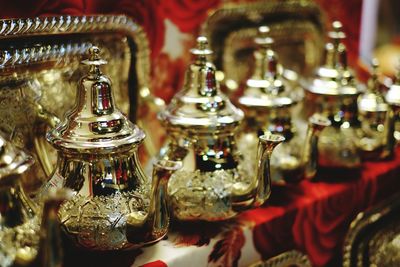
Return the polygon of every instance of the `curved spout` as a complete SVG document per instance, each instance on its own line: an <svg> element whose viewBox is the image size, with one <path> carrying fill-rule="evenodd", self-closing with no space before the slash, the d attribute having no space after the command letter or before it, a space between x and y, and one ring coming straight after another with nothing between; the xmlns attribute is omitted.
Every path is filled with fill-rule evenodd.
<svg viewBox="0 0 400 267"><path fill-rule="evenodd" d="M268 133L267 134L260 136L258 146L257 159L258 165L256 179L257 179L257 183L255 199L253 206L257 207L261 205L269 198L271 191L270 187L271 187L270 162L270 158L275 147L285 140L284 136Z"/></svg>
<svg viewBox="0 0 400 267"><path fill-rule="evenodd" d="M319 114L314 114L309 118L309 122L302 158L302 166L304 166L304 177L307 179L311 179L315 177L317 171L318 159L318 138L321 131L326 127L331 125L331 121L327 118Z"/></svg>
<svg viewBox="0 0 400 267"><path fill-rule="evenodd" d="M167 232L169 225L170 216L167 198L167 190L168 182L173 173L182 167L182 163L178 161L160 160L153 165L152 185L150 198L150 204L147 212L139 211L134 211L127 216L126 233L128 241L134 244L139 244L143 243L154 242L162 238Z"/></svg>

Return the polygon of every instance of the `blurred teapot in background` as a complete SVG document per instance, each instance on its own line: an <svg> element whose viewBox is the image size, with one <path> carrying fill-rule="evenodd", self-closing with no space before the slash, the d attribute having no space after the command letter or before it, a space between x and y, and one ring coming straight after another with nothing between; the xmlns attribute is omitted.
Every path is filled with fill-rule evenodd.
<svg viewBox="0 0 400 267"><path fill-rule="evenodd" d="M216 69L206 58L213 52L208 48L208 43L206 37L198 37L197 42L197 47L191 50L195 60L187 69L185 82L182 90L176 94L165 110L159 114L159 118L165 127L169 137L168 143L161 149L159 157L163 159L183 162L182 170L175 172L170 179L168 191L172 206L174 217L180 220L193 220L216 221L223 220L233 217L240 211L261 205L267 200L270 194L270 176L269 161L273 148L284 140L282 136L270 134L261 136L258 140L256 171L252 170L252 164L246 161L238 148L237 141L238 128L244 116L243 112L234 106L226 96L220 92L219 85L215 77Z"/></svg>
<svg viewBox="0 0 400 267"><path fill-rule="evenodd" d="M243 94L239 99L240 106L245 110L245 121L241 133L238 145L248 162L254 162L258 136L267 133L279 134L285 137L285 141L276 149L271 158L271 174L273 181L278 182L284 181L289 182L299 182L304 176L311 178L316 174L316 153L318 136L322 129L331 124L328 119L316 114L310 118L307 134L297 130L304 127L298 123L305 123L301 121L298 112L294 112L303 96L302 88L287 81L282 75L282 67L278 60L277 53L270 48L274 40L268 36L268 27L262 25L259 29L259 34L254 40L258 47L254 54L255 68L252 77L248 80Z"/></svg>

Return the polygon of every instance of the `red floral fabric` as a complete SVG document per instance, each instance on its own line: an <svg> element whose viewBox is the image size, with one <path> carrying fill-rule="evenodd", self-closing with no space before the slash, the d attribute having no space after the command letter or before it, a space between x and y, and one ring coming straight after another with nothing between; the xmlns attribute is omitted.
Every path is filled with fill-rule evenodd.
<svg viewBox="0 0 400 267"><path fill-rule="evenodd" d="M197 31L202 22L206 19L207 13L210 9L219 5L220 0L201 1L187 0L171 0L167 1L160 1L160 8L163 12L165 18L170 19L182 32L186 32L193 33Z"/></svg>
<svg viewBox="0 0 400 267"><path fill-rule="evenodd" d="M273 189L270 203L267 207L245 213L241 216L242 220L257 220L256 225L253 230L254 244L265 259L291 249L297 249L304 252L308 255L315 266L325 266L335 260L340 260L344 238L350 223L358 213L399 191L397 185L400 172L400 149L395 160L389 162L365 163L360 177L343 174L332 180L323 180L316 182L304 181L297 186L277 186Z"/></svg>

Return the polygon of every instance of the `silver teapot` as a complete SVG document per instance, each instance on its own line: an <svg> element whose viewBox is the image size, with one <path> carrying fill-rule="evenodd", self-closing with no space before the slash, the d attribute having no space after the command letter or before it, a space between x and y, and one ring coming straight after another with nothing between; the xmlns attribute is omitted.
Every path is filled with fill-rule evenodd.
<svg viewBox="0 0 400 267"><path fill-rule="evenodd" d="M193 220L216 221L223 220L233 217L240 211L261 205L267 200L270 193L269 159L275 146L285 139L281 136L269 134L261 136L259 140L256 173L252 169L252 164L245 161L237 146L237 138L238 128L244 116L242 111L234 106L225 95L221 93L215 76L216 70L213 64L206 59L212 52L208 47L207 39L200 36L197 40L197 47L191 50L194 60L187 69L183 89L174 96L171 102L163 112L159 113L159 119L165 127L169 137L167 145L162 148L159 157L165 160L179 161L183 163L183 168L172 175L169 184L168 192L172 207L174 217L179 220L189 221Z"/></svg>
<svg viewBox="0 0 400 267"><path fill-rule="evenodd" d="M296 116L299 112L293 109L298 109L298 104L302 99L302 94L299 90L299 86L294 86L283 77L282 67L275 52L271 47L273 39L268 36L267 26L260 26L258 35L254 40L258 47L254 54L255 68L251 77L247 80L243 95L239 98L239 102L246 115L245 122L242 129L238 145L245 156L247 161L254 162L258 136L268 132L283 135L286 139L280 146L276 148L271 158L271 174L273 181L278 183L285 182L291 183L298 182L305 177L312 178L316 172L317 153L312 152L317 149L319 134L323 128L330 125L330 121L322 116L316 114L310 118L308 131L301 131L305 128L301 124L300 116Z"/></svg>
<svg viewBox="0 0 400 267"><path fill-rule="evenodd" d="M318 168L326 170L353 170L357 171L361 166L361 159L358 146L359 142L358 132L360 128L360 123L358 119L357 99L362 92L352 70L348 67L346 47L341 40L345 38L345 34L342 30L342 25L338 20L332 23L333 30L328 33L330 40L325 47L325 60L324 64L316 69L314 78L304 84L305 89L305 110L310 114L317 112L329 118L331 122L331 126L327 127L321 132L318 145Z"/></svg>
<svg viewBox="0 0 400 267"><path fill-rule="evenodd" d="M165 161L157 162L154 167L152 181L144 174L138 158L138 146L144 141L145 133L137 126L128 120L115 106L110 79L101 72L100 67L107 62L100 58L100 49L94 46L89 49L89 58L81 62L89 67L89 71L79 82L75 105L65 116L63 121L47 133L47 141L58 150L58 158L56 167L48 182L43 189L43 193L52 188L70 188L74 193L74 197L62 204L59 213L61 225L66 235L78 246L92 250L112 250L136 248L159 240L166 234L169 224L169 216L167 198L167 185L169 177L181 164L175 162Z"/></svg>

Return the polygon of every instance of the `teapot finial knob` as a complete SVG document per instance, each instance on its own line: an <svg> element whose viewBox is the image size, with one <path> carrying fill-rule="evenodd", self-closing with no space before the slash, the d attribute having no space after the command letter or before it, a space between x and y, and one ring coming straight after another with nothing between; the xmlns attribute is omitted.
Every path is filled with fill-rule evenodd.
<svg viewBox="0 0 400 267"><path fill-rule="evenodd" d="M199 36L196 41L197 43L197 44L196 48L191 49L190 51L196 58L202 62L205 62L206 60L206 56L212 54L212 49L211 51L208 47L208 39L204 36Z"/></svg>
<svg viewBox="0 0 400 267"><path fill-rule="evenodd" d="M96 70L98 70L98 66L107 64L107 61L101 58L100 53L101 52L100 48L96 46L93 46L88 49L88 51L89 57L86 59L82 61L82 64L90 66L94 66Z"/></svg>
<svg viewBox="0 0 400 267"><path fill-rule="evenodd" d="M346 38L346 34L343 31L343 26L341 22L339 21L334 21L332 24L332 29L328 34L328 36L332 39L337 43L341 42L339 41Z"/></svg>
<svg viewBox="0 0 400 267"><path fill-rule="evenodd" d="M270 36L270 29L268 26L264 25L258 28L258 33L256 37L255 39L254 37L254 42L259 45L263 47L269 48L270 45L274 43L273 37L272 39Z"/></svg>

